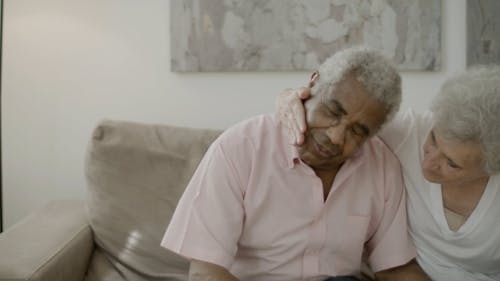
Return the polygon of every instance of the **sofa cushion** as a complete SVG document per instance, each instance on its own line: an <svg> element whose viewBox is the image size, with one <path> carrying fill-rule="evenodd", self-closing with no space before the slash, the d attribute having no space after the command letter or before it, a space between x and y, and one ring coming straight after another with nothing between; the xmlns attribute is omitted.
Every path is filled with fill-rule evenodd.
<svg viewBox="0 0 500 281"><path fill-rule="evenodd" d="M188 262L172 253L160 247L160 242L178 201L199 162L210 144L221 132L213 130L184 128L161 125L153 125L116 121L103 121L95 129L88 149L85 166L85 170L88 187L88 214L91 227L94 233L100 260L106 259L111 266L99 266L93 261L89 272L103 276L93 276L94 280L109 280L105 276L120 276L125 280L138 280L139 276L144 280L187 280Z"/></svg>

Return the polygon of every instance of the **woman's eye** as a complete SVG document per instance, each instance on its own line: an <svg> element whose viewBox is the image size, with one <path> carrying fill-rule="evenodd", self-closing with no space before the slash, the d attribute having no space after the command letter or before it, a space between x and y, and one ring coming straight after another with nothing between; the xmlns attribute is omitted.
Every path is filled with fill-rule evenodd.
<svg viewBox="0 0 500 281"><path fill-rule="evenodd" d="M431 131L431 142L435 147L436 141L436 140L435 136L434 131Z"/></svg>

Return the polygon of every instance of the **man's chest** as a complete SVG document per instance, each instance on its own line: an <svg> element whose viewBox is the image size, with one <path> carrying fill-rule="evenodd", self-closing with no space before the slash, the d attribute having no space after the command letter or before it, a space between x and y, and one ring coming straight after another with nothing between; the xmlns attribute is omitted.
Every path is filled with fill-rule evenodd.
<svg viewBox="0 0 500 281"><path fill-rule="evenodd" d="M334 182L328 197L324 200L323 182L315 174L308 174L298 169L285 173L263 174L250 182L246 190L243 202L245 211L245 216L240 243L247 247L257 249L267 249L283 247L290 245L301 245L306 249L308 241L318 241L322 246L335 247L344 239L344 233L363 232L363 236L373 230L369 228L370 222L380 217L383 209L383 194L377 191L374 185L354 177L344 180L338 185ZM352 217L356 218L358 223L352 223Z"/></svg>

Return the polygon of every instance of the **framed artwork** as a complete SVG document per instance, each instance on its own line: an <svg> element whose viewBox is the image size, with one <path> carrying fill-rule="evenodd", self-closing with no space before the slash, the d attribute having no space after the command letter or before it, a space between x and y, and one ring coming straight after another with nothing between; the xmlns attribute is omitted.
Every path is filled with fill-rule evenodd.
<svg viewBox="0 0 500 281"><path fill-rule="evenodd" d="M498 16L500 13L500 1L496 0L467 0L467 67L476 64L483 64L500 63L500 17Z"/></svg>
<svg viewBox="0 0 500 281"><path fill-rule="evenodd" d="M171 69L178 72L205 71L308 71L316 69L321 62L338 50L351 46L363 44L381 50L395 61L400 70L439 70L441 62L441 0L388 0L384 1L366 0L252 0L172 0L170 5L171 51Z"/></svg>

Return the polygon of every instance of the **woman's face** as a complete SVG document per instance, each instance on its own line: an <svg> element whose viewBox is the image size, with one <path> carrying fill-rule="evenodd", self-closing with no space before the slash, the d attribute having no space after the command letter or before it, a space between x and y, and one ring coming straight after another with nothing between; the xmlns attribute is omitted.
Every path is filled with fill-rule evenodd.
<svg viewBox="0 0 500 281"><path fill-rule="evenodd" d="M479 143L450 141L441 137L434 128L429 134L424 145L424 159L422 165L422 171L424 176L428 181L444 185L452 184L467 185L481 179L487 178L489 175L482 169L482 153Z"/></svg>

